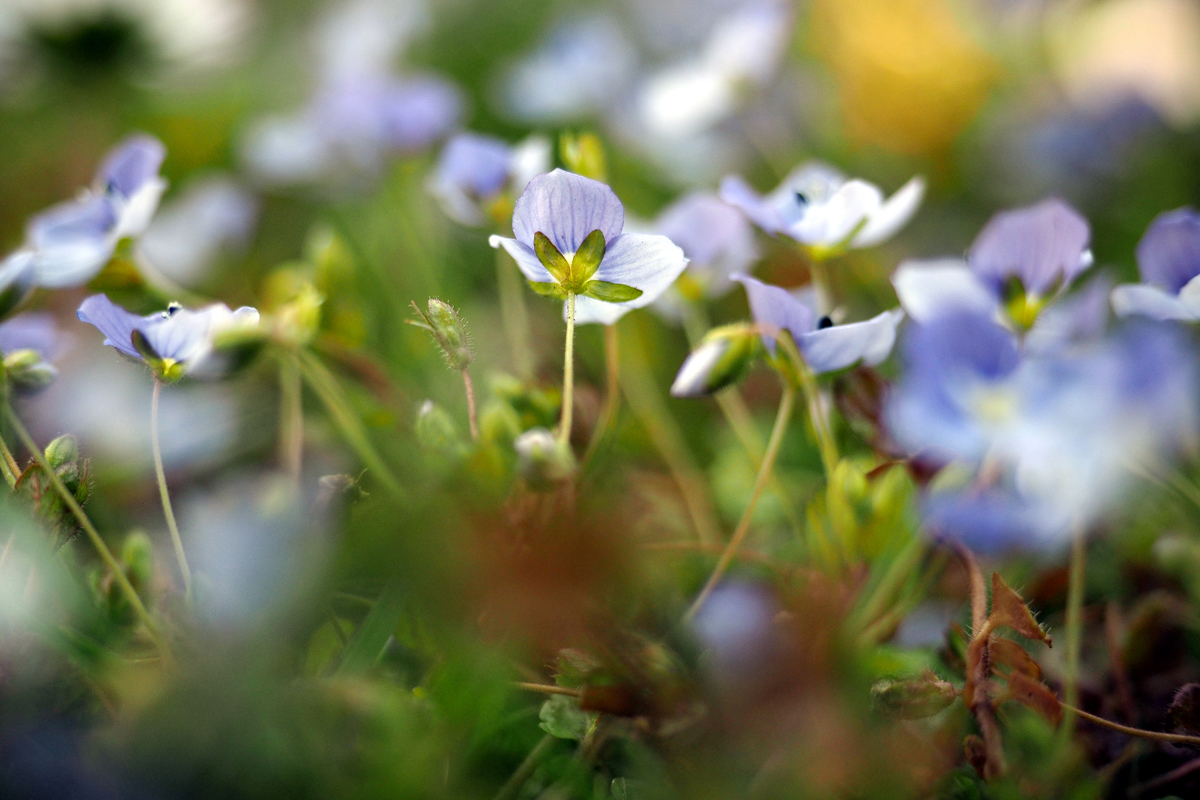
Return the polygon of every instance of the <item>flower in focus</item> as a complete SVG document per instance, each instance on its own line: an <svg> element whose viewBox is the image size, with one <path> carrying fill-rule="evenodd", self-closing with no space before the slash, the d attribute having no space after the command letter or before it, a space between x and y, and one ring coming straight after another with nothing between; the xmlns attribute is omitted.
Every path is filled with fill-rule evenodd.
<svg viewBox="0 0 1200 800"><path fill-rule="evenodd" d="M201 279L222 253L246 245L252 234L258 212L258 204L255 198L230 178L217 176L203 179L190 185L175 199L161 209L139 241L141 251L158 272L177 282L191 285Z"/></svg>
<svg viewBox="0 0 1200 800"><path fill-rule="evenodd" d="M994 552L1014 546L1052 548L1065 542L1071 529L1090 525L1113 507L1131 478L1130 470L1170 452L1193 435L1196 421L1191 399L1196 389L1195 355L1178 333L1157 325L1134 325L1087 347L1046 355L1020 354L1014 335L986 316L963 311L912 326L904 346L906 370L887 401L885 417L890 434L908 453L942 464L955 463L973 475L970 485L931 492L925 506L929 526L964 539L971 547Z"/></svg>
<svg viewBox="0 0 1200 800"><path fill-rule="evenodd" d="M1143 283L1118 286L1112 291L1112 305L1118 316L1141 315L1160 320L1200 321L1200 237L1200 216L1189 207L1161 214L1154 219L1139 243L1136 252L1139 270Z"/></svg>
<svg viewBox="0 0 1200 800"><path fill-rule="evenodd" d="M1088 222L1073 209L1058 199L1049 199L1032 206L1001 212L994 216L972 244L966 260L948 259L900 264L892 280L903 309L917 321L926 321L949 311L971 311L987 315L1001 312L1020 329L1032 328L1045 304L1070 286L1073 280L1093 263Z"/></svg>
<svg viewBox="0 0 1200 800"><path fill-rule="evenodd" d="M817 374L844 369L859 363L869 366L877 365L887 358L894 345L897 327L905 314L900 308L886 311L867 321L836 325L827 317L818 317L811 291L798 296L778 287L769 285L745 275L736 275L733 279L742 283L746 290L753 318L761 330L763 343L771 354L775 353L777 336L784 330L790 333L810 369Z"/></svg>
<svg viewBox="0 0 1200 800"><path fill-rule="evenodd" d="M794 169L776 189L766 196L759 195L739 176L727 176L722 183L720 197L737 208L767 233L785 235L804 245L822 249L871 247L889 239L912 218L923 199L925 186L923 178L914 177L886 201L878 187L859 179L848 180L836 170L824 164L813 162Z"/></svg>
<svg viewBox="0 0 1200 800"><path fill-rule="evenodd" d="M157 174L165 156L165 148L157 139L143 135L135 135L124 141L111 152L97 173L93 186L78 198L51 208L35 216L28 224L24 248L5 261L5 271L15 263L28 262L32 271L34 285L57 288L80 285L92 279L109 262L122 239L139 237L150 224L167 183Z"/></svg>
<svg viewBox="0 0 1200 800"><path fill-rule="evenodd" d="M513 147L497 138L471 133L461 133L450 138L428 182L428 188L450 218L464 226L483 226L490 220L501 218L506 223L508 215L502 201L507 197L519 195L532 178L547 171L551 164L551 146L549 140L541 136L533 136Z"/></svg>
<svg viewBox="0 0 1200 800"><path fill-rule="evenodd" d="M78 310L78 319L96 327L106 337L104 343L131 358L145 361L162 381L173 382L188 374L208 375L213 368L210 358L216 350L245 336L251 336L257 332L259 317L257 309L242 307L233 312L225 304L215 304L193 312L173 303L167 310L143 317L131 313L114 304L104 295L96 295L86 299Z"/></svg>
<svg viewBox="0 0 1200 800"><path fill-rule="evenodd" d="M577 324L598 323L611 325L630 310L651 304L672 284L688 264L681 249L665 236L624 233L624 208L616 196L605 184L560 169L534 178L517 201L513 216L514 239L492 236L489 241L493 247L502 247L512 256L535 290L542 294L563 298L569 293L577 294L575 318Z"/></svg>

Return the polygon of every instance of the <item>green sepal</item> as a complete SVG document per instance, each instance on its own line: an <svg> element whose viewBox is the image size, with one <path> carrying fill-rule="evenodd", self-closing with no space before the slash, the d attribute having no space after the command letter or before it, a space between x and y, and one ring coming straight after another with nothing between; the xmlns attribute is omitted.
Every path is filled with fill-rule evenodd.
<svg viewBox="0 0 1200 800"><path fill-rule="evenodd" d="M594 275L603 259L606 251L606 243L602 232L598 229L592 231L583 241L574 256L571 265L571 277L573 282L578 285L583 285Z"/></svg>
<svg viewBox="0 0 1200 800"><path fill-rule="evenodd" d="M538 294L560 300L565 300L567 296L567 291L563 286L557 283L537 282L529 281L530 287Z"/></svg>
<svg viewBox="0 0 1200 800"><path fill-rule="evenodd" d="M562 284L568 284L571 279L571 266L551 241L542 232L536 232L534 239L534 249L539 260L555 280Z"/></svg>
<svg viewBox="0 0 1200 800"><path fill-rule="evenodd" d="M152 364L158 361L162 361L161 357L150 344L145 336L140 330L134 329L131 334L131 343L134 349L141 355L143 359Z"/></svg>
<svg viewBox="0 0 1200 800"><path fill-rule="evenodd" d="M617 303L632 301L642 296L643 291L632 286L596 280L591 280L584 285L582 294L604 302Z"/></svg>

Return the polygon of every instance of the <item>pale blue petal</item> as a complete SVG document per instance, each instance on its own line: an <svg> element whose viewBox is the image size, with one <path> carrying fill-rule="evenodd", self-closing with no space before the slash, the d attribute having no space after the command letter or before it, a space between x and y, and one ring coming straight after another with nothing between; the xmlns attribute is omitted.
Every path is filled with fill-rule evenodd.
<svg viewBox="0 0 1200 800"><path fill-rule="evenodd" d="M1161 214L1154 219L1139 242L1136 252L1139 268L1143 281L1177 293L1190 281L1200 274L1200 216L1189 207Z"/></svg>
<svg viewBox="0 0 1200 800"><path fill-rule="evenodd" d="M489 244L494 248L503 248L516 262L521 271L528 280L539 283L552 283L556 281L541 263L532 249L514 239L492 235L489 239Z"/></svg>
<svg viewBox="0 0 1200 800"><path fill-rule="evenodd" d="M740 282L745 287L753 319L763 330L762 340L769 352L775 354L776 338L781 330L788 330L797 341L815 329L814 314L809 307L784 289L766 284L747 275L734 275L733 280Z"/></svg>
<svg viewBox="0 0 1200 800"><path fill-rule="evenodd" d="M612 325L630 311L637 307L628 303L609 303L585 296L576 296L576 325L593 324ZM564 320L568 311L564 302Z"/></svg>
<svg viewBox="0 0 1200 800"><path fill-rule="evenodd" d="M515 238L529 248L533 247L535 233L544 233L563 255L574 254L591 231L600 230L610 248L622 231L624 222L624 209L612 190L604 184L557 168L552 172L533 178L514 206L513 225Z"/></svg>
<svg viewBox="0 0 1200 800"><path fill-rule="evenodd" d="M767 233L776 234L786 227L787 222L772 203L752 189L740 176L730 175L723 179L719 193L720 199L738 209L755 224Z"/></svg>
<svg viewBox="0 0 1200 800"><path fill-rule="evenodd" d="M43 358L48 359L55 357L62 343L63 338L53 314L46 312L26 312L16 316L0 325L0 353L6 354L18 350L32 350L38 352Z"/></svg>
<svg viewBox="0 0 1200 800"><path fill-rule="evenodd" d="M1118 316L1129 316L1133 315L1144 316L1159 320L1197 320L1197 313L1182 302L1178 296L1167 292L1156 286L1141 284L1127 284L1115 287L1111 295L1112 306Z"/></svg>
<svg viewBox="0 0 1200 800"><path fill-rule="evenodd" d="M138 134L128 138L111 151L97 173L96 183L106 191L114 193L126 198L132 197L148 182L158 177L159 170L166 156L166 149L160 141L148 135Z"/></svg>
<svg viewBox="0 0 1200 800"><path fill-rule="evenodd" d="M998 290L1010 276L1019 278L1026 291L1043 296L1058 283L1068 284L1091 263L1089 247L1090 228L1086 220L1074 209L1057 199L1049 199L1035 205L996 214L975 240L968 255L968 262L974 272Z"/></svg>
<svg viewBox="0 0 1200 800"><path fill-rule="evenodd" d="M875 246L889 239L909 222L919 208L924 197L925 189L924 179L918 176L913 178L889 198L872 214L868 218L867 222L854 237L851 243L851 247L862 248Z"/></svg>
<svg viewBox="0 0 1200 800"><path fill-rule="evenodd" d="M131 337L134 330L144 323L143 318L131 313L111 302L105 294L91 296L83 301L77 313L78 319L95 327L106 337L104 343L133 358L140 359L140 355L132 345Z"/></svg>
<svg viewBox="0 0 1200 800"><path fill-rule="evenodd" d="M699 280L708 296L718 296L731 288L730 275L747 270L760 256L753 229L744 214L714 195L695 191L665 210L653 224L654 232L664 235L680 246L689 261L688 274Z"/></svg>
<svg viewBox="0 0 1200 800"><path fill-rule="evenodd" d="M688 263L681 249L665 236L634 234L623 234L612 241L593 279L630 286L641 290L643 294L636 299L622 303L607 303L584 297L577 297L576 324L600 323L611 324L628 310L644 307L655 301L675 282Z"/></svg>
<svg viewBox="0 0 1200 800"><path fill-rule="evenodd" d="M884 312L867 321L834 326L816 330L799 337L797 343L809 367L817 374L841 370L859 363L869 366L877 365L887 358L894 346L897 327L904 315L903 311L896 309Z"/></svg>
<svg viewBox="0 0 1200 800"><path fill-rule="evenodd" d="M117 221L115 209L107 198L93 195L80 200L58 205L36 216L30 221L27 231L27 238L34 252L35 285L51 288L61 288L86 283L102 269L112 256L116 242L113 235Z"/></svg>
<svg viewBox="0 0 1200 800"><path fill-rule="evenodd" d="M995 294L967 266L961 259L940 259L936 260L902 262L893 275L892 282L901 306L916 321L927 322L940 315L957 311L964 311L990 316L998 310L999 304Z"/></svg>

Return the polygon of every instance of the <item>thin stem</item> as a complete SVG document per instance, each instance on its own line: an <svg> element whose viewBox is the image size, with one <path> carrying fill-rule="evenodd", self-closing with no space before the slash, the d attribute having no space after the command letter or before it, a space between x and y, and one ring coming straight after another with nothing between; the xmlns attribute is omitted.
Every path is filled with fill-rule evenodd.
<svg viewBox="0 0 1200 800"><path fill-rule="evenodd" d="M812 282L815 292L818 310L818 314L825 315L830 313L832 306L832 299L829 288L830 284L827 270L823 258L815 255L808 250L810 273Z"/></svg>
<svg viewBox="0 0 1200 800"><path fill-rule="evenodd" d="M808 411L827 479L831 479L839 461L839 456L831 425L822 405L815 377L800 353L790 335L784 334L779 336L777 342L785 351L796 368L801 388L804 394Z"/></svg>
<svg viewBox="0 0 1200 800"><path fill-rule="evenodd" d="M519 790L532 773L543 756L553 745L555 738L552 734L546 734L526 757L516 770L495 795L493 800L507 800Z"/></svg>
<svg viewBox="0 0 1200 800"><path fill-rule="evenodd" d="M280 460L285 470L295 483L299 482L301 476L304 438L304 426L302 396L302 377L294 356L287 354L280 356Z"/></svg>
<svg viewBox="0 0 1200 800"><path fill-rule="evenodd" d="M573 409L574 364L574 338L576 298L574 293L568 292L567 301L566 338L564 352L564 379L562 397L561 421L558 435L561 443L565 444L569 443L571 432Z"/></svg>
<svg viewBox="0 0 1200 800"><path fill-rule="evenodd" d="M985 744L986 762L984 770L986 779L1003 774L1006 770L1003 746L995 707L987 689L989 672L988 655L988 644L993 628L988 616L986 583L981 569L973 553L962 542L953 541L952 545L968 571L972 614L972 637L967 650L967 675L963 695L969 709L974 716Z"/></svg>
<svg viewBox="0 0 1200 800"><path fill-rule="evenodd" d="M479 437L479 431L475 395L472 379L470 377L468 369L464 367L461 373L463 379L465 392L468 408L468 419L470 432L473 440L478 441Z"/></svg>
<svg viewBox="0 0 1200 800"><path fill-rule="evenodd" d="M132 259L146 287L166 301L175 301L184 303L190 306L199 306L209 302L207 298L201 296L177 284L159 271L149 260L141 248L135 246L132 253Z"/></svg>
<svg viewBox="0 0 1200 800"><path fill-rule="evenodd" d="M520 689L548 694L572 696L577 698L582 696L582 690L548 684L544 684L528 682L513 682L513 686Z"/></svg>
<svg viewBox="0 0 1200 800"><path fill-rule="evenodd" d="M3 472L4 478L11 488L15 489L17 484L17 475L20 471L19 467L16 463L7 445L4 441L2 435L0 435L0 447L3 451L2 457L0 457L0 472Z"/></svg>
<svg viewBox="0 0 1200 800"><path fill-rule="evenodd" d="M757 477L747 506L738 525L726 546L707 582L685 615L684 621L689 622L697 613L721 579L728 568L749 531L752 518L759 498L769 479L793 410L796 390L786 381L774 427Z"/></svg>
<svg viewBox="0 0 1200 800"><path fill-rule="evenodd" d="M519 377L524 380L533 378L533 352L529 337L529 326L525 292L521 284L521 276L510 256L501 248L496 248L497 282L502 323L512 352L513 362Z"/></svg>
<svg viewBox="0 0 1200 800"><path fill-rule="evenodd" d="M616 418L620 399L620 379L619 338L617 328L614 324L604 327L606 374L605 398L601 412L583 459L584 464L588 463L606 437Z"/></svg>
<svg viewBox="0 0 1200 800"><path fill-rule="evenodd" d="M81 526L97 551L108 570L112 573L120 588L138 618L146 628L149 636L166 658L171 659L170 650L160 636L143 603L121 567L74 496L47 462L44 455L9 404L5 403L4 412L18 437L40 467L49 478L53 486Z"/></svg>
<svg viewBox="0 0 1200 800"><path fill-rule="evenodd" d="M1072 538L1068 593L1066 613L1066 635L1063 686L1064 708L1075 707L1078 702L1078 676L1082 636L1082 616L1084 593L1086 558L1086 543L1082 527L1076 526ZM1063 737L1068 737L1073 729L1074 718L1069 711L1063 718L1061 729Z"/></svg>
<svg viewBox="0 0 1200 800"><path fill-rule="evenodd" d="M183 581L186 599L190 603L192 599L192 577L173 510L166 481L161 452L159 424L159 408L162 385L161 381L155 380L152 396L151 413L151 436L154 461L160 497Z"/></svg>
<svg viewBox="0 0 1200 800"><path fill-rule="evenodd" d="M1097 725L1132 736L1156 741L1200 747L1200 736L1195 736L1152 731L1131 727L1099 717L1076 707L1066 702L1061 703L1063 710L1070 714Z"/></svg>

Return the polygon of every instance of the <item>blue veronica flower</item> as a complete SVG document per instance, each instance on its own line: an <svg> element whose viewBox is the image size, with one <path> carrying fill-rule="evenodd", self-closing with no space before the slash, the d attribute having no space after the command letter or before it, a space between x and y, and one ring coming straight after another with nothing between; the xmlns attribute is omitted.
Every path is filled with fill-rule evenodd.
<svg viewBox="0 0 1200 800"><path fill-rule="evenodd" d="M246 245L252 237L259 210L258 200L234 180L226 176L209 176L190 184L158 213L139 241L140 249L157 271L175 281L186 285L195 283L217 260L220 255Z"/></svg>
<svg viewBox="0 0 1200 800"><path fill-rule="evenodd" d="M56 288L80 285L90 280L108 263L122 238L137 238L145 231L166 188L166 181L157 174L165 155L165 147L150 136L136 135L125 140L110 153L97 173L92 187L76 199L57 205L33 217L27 225L25 247L5 262L5 267L15 258L28 258L32 269L32 280L35 285Z"/></svg>
<svg viewBox="0 0 1200 800"><path fill-rule="evenodd" d="M20 314L0 325L0 353L5 355L20 350L32 350L46 359L56 358L63 345L64 338L53 315L47 312L30 311Z"/></svg>
<svg viewBox="0 0 1200 800"><path fill-rule="evenodd" d="M889 239L909 221L919 207L924 195L925 186L923 178L914 177L886 201L878 187L860 179L848 180L834 168L817 161L797 167L768 195L759 195L739 176L727 176L721 184L720 196L723 200L738 208L766 233L785 235L804 245L827 248L847 246L853 248L871 247Z"/></svg>
<svg viewBox="0 0 1200 800"><path fill-rule="evenodd" d="M905 314L899 309L886 311L866 321L837 325L817 315L814 298L808 293L798 296L778 287L766 284L746 275L734 275L733 280L742 283L746 290L753 319L763 331L762 340L769 352L775 354L777 335L785 330L790 333L810 369L817 374L844 369L860 363L869 366L877 365L887 358L894 345L897 327Z"/></svg>
<svg viewBox="0 0 1200 800"><path fill-rule="evenodd" d="M460 224L467 226L482 226L488 222L488 206L507 192L519 194L536 175L546 172L551 164L551 146L549 140L541 136L534 136L515 146L493 137L472 133L460 133L451 138L444 149L427 185L429 190L439 202L447 215Z"/></svg>
<svg viewBox="0 0 1200 800"><path fill-rule="evenodd" d="M534 235L541 232L569 263L587 236L598 229L604 237L605 254L591 279L631 287L642 292L636 299L620 302L607 302L581 295L576 299L576 324L613 324L628 311L651 304L675 281L688 263L681 249L665 236L624 233L624 208L610 188L597 181L558 169L532 179L516 203L513 216L514 239L492 235L489 240L493 247L502 247L512 256L527 279L533 283L556 285L556 280L539 260L534 248Z"/></svg>
<svg viewBox="0 0 1200 800"><path fill-rule="evenodd" d="M176 380L184 375L201 369L207 357L212 353L218 337L224 334L257 327L259 320L258 311L247 306L232 311L225 304L214 304L193 312L173 303L167 310L142 317L128 312L101 294L87 298L76 313L80 320L92 325L106 336L104 344L113 347L128 357L145 361L165 380Z"/></svg>
<svg viewBox="0 0 1200 800"><path fill-rule="evenodd" d="M1139 315L1161 320L1200 321L1200 237L1200 215L1190 208L1181 208L1158 215L1150 224L1138 245L1136 252L1139 269L1143 283L1118 286L1112 292L1112 305L1119 316Z"/></svg>
<svg viewBox="0 0 1200 800"><path fill-rule="evenodd" d="M651 231L665 236L680 246L689 261L687 275L698 283L705 296L718 297L732 289L732 275L745 271L762 256L751 226L744 215L711 192L691 192L666 208L649 227Z"/></svg>
<svg viewBox="0 0 1200 800"><path fill-rule="evenodd" d="M920 322L950 311L967 311L986 314L1005 314L1006 291L1011 280L1018 279L1025 294L1023 306L1035 317L1051 293L1061 293L1094 262L1090 248L1090 228L1086 220L1067 204L1052 198L1031 206L997 213L973 242L966 260L952 258L903 262L893 275L892 282L902 306L909 315ZM1029 317L1016 321L1026 327L1035 322Z"/></svg>

